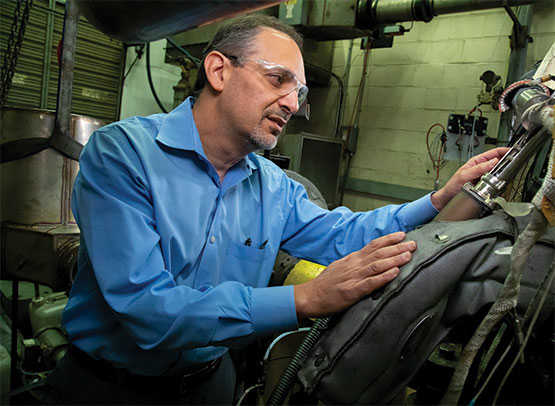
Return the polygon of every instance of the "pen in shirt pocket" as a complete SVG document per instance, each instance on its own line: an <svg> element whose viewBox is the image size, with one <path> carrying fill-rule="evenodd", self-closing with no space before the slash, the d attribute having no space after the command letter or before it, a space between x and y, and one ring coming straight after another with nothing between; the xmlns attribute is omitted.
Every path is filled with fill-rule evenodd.
<svg viewBox="0 0 555 406"><path fill-rule="evenodd" d="M268 239L264 241L259 247L259 249L264 249L266 246L268 242Z"/></svg>

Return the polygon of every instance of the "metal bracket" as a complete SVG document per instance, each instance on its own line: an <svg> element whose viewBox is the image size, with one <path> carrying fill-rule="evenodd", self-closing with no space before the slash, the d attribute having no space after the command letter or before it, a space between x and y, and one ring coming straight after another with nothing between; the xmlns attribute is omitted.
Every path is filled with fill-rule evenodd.
<svg viewBox="0 0 555 406"><path fill-rule="evenodd" d="M533 42L533 38L529 35L528 26L522 25L517 17L511 8L507 5L505 5L504 8L509 16L513 22L513 26L512 33L510 36L510 45L512 50L518 49L525 48L526 44Z"/></svg>

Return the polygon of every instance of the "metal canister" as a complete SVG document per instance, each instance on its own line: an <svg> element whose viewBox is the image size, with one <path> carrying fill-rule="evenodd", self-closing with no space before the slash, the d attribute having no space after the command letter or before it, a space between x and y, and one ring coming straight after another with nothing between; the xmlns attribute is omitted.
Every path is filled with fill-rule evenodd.
<svg viewBox="0 0 555 406"><path fill-rule="evenodd" d="M0 221L29 225L40 223L74 223L69 204L73 182L78 171L78 162L65 157L53 149L47 148L33 155L17 160L0 164L0 192L1 200ZM13 108L8 107L0 110L0 143L36 137L49 138L53 132L55 121L55 111ZM105 121L80 115L72 115L70 136L81 144L85 144L93 131L107 124Z"/></svg>

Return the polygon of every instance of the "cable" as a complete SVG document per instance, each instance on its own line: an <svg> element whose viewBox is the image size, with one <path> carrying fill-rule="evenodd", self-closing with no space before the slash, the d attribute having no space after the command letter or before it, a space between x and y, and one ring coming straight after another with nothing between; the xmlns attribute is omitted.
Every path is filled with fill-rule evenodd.
<svg viewBox="0 0 555 406"><path fill-rule="evenodd" d="M286 369L282 374L277 384L273 390L267 402L267 405L272 406L282 405L285 398L296 378L298 372L302 366L308 355L322 334L324 330L326 330L331 319L330 317L323 317L325 318L320 318L316 321L299 347Z"/></svg>
<svg viewBox="0 0 555 406"><path fill-rule="evenodd" d="M168 112L164 107L161 102L156 92L153 84L151 72L150 57L150 43L149 41L146 45L146 65L148 81L150 86L151 91L157 103L160 108L164 113L168 113Z"/></svg>
<svg viewBox="0 0 555 406"><path fill-rule="evenodd" d="M432 166L436 173L436 177L434 181L434 187L437 191L439 187L439 181L440 169L443 165L442 156L445 148L446 138L446 132L445 128L442 124L438 123L434 123L427 131L426 136L426 144L429 157L432 162ZM431 131L436 127L439 127L443 130L439 137L440 143L439 150L437 154L437 160L432 151L429 140ZM434 140L434 144L437 144L437 136Z"/></svg>
<svg viewBox="0 0 555 406"><path fill-rule="evenodd" d="M473 406L483 391L487 386L489 382L495 373L495 372L509 352L512 347L513 343L512 341L507 347L497 362L492 369L492 370L486 379L482 386L478 392L472 399L468 405Z"/></svg>
<svg viewBox="0 0 555 406"><path fill-rule="evenodd" d="M349 129L346 135L345 141L345 145L349 146L349 140L353 128L358 127L358 123L360 115L360 110L362 102L362 97L367 74L368 68L368 62L371 46L371 40L369 36L368 41L368 46L365 50L363 64L363 69L355 100L350 122ZM353 157L354 151L348 151L346 167L343 175L340 199L340 204L344 203L343 202L345 187Z"/></svg>
<svg viewBox="0 0 555 406"><path fill-rule="evenodd" d="M144 44L142 45L140 45L135 48L136 53L136 57L127 71L124 75L122 81L124 82L126 78L138 60L142 57L142 53L144 48Z"/></svg>
<svg viewBox="0 0 555 406"><path fill-rule="evenodd" d="M343 112L344 87L343 82L339 76L334 73L330 71L331 76L336 79L339 87L338 105L336 121L336 127L334 136L337 137L341 134L341 124Z"/></svg>
<svg viewBox="0 0 555 406"><path fill-rule="evenodd" d="M338 97L338 105L336 113L335 127L334 134L331 136L334 138L340 135L341 124L343 112L344 86L343 80L337 75L334 72L308 62L304 62L306 66L314 70L323 72L327 75L336 80L339 88Z"/></svg>
<svg viewBox="0 0 555 406"><path fill-rule="evenodd" d="M532 332L534 326L542 309L548 294L550 291L550 287L552 283L555 276L555 257L554 259L549 273L545 278L541 288L544 289L539 303L535 311L527 331L527 333L523 343L519 351L514 358L512 363L505 375L498 389L494 399L492 405L493 406L497 403L498 398L505 383L522 354L527 344Z"/></svg>
<svg viewBox="0 0 555 406"><path fill-rule="evenodd" d="M241 406L242 403L245 397L253 390L257 388L265 386L262 384L256 384L246 389L244 393L242 394L237 403L236 406Z"/></svg>
<svg viewBox="0 0 555 406"><path fill-rule="evenodd" d="M479 105L474 106L470 111L469 110L468 116L472 115L475 111L478 111L480 113L480 117L483 117L483 113L481 109L480 110Z"/></svg>
<svg viewBox="0 0 555 406"><path fill-rule="evenodd" d="M516 198L517 198L520 189L525 175L529 169L529 162L527 162L526 165L521 170L515 177L518 176L518 180L515 185L511 185L512 190L512 194L510 198L511 201L517 201ZM518 201L522 201L522 195L520 200L518 200Z"/></svg>
<svg viewBox="0 0 555 406"><path fill-rule="evenodd" d="M520 287L521 277L532 249L537 240L542 236L547 227L547 221L541 212L534 208L530 217L529 223L518 236L512 249L510 271L496 300L463 350L458 364L454 372L447 390L440 404L457 404L466 380L469 371L477 352L492 329L516 304Z"/></svg>

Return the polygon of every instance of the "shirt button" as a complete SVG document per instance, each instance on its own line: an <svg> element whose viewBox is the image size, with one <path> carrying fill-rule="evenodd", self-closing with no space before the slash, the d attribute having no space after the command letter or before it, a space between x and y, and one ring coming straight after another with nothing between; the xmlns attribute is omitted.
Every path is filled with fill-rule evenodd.
<svg viewBox="0 0 555 406"><path fill-rule="evenodd" d="M211 236L210 238L210 242L213 243L215 243L216 239L215 236Z"/></svg>

